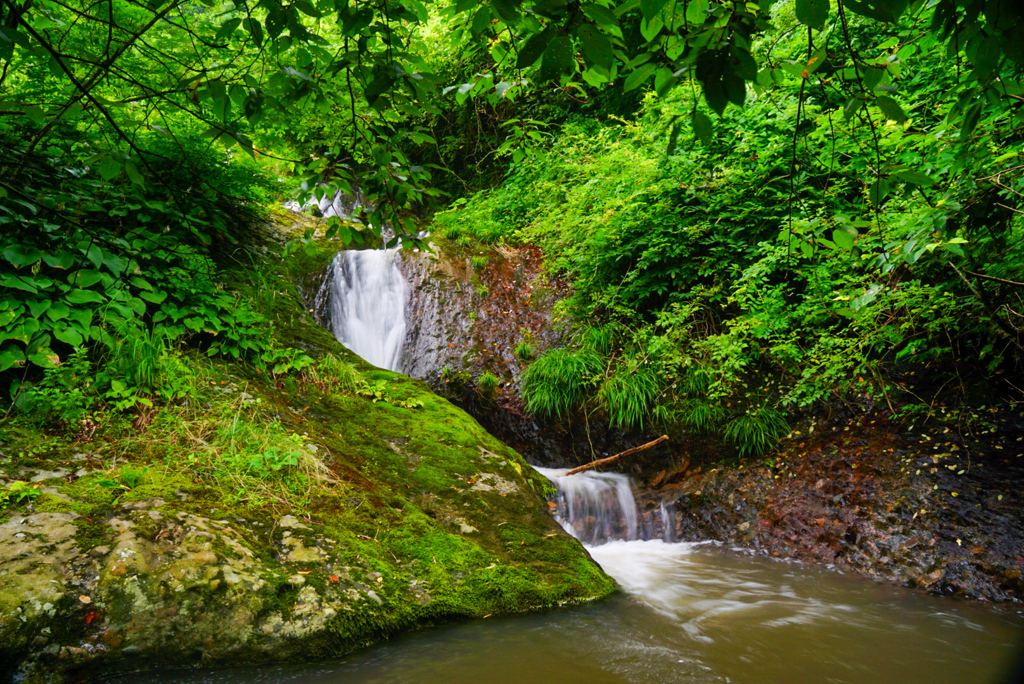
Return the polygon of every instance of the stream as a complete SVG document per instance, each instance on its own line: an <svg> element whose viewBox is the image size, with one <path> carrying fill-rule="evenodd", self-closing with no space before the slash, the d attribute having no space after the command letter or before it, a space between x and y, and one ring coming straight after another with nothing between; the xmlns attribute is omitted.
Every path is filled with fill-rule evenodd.
<svg viewBox="0 0 1024 684"><path fill-rule="evenodd" d="M454 683L534 683L824 684L948 684L1009 682L1009 671L1018 655L1024 621L1019 612L945 599L801 564L771 560L711 543L670 543L660 539L640 539L649 532L640 529L627 476L588 472L564 478L558 470L540 469L559 489L556 516L567 532L585 538L590 555L625 589L622 594L600 603L535 614L482 619L422 630L333 662L232 671L166 673L146 679L161 684L335 684L369 682L385 684Z"/></svg>

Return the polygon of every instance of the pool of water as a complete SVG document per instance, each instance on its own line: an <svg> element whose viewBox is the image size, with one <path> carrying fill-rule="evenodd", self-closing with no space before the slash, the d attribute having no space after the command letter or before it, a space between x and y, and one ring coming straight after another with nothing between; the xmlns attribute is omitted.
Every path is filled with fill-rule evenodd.
<svg viewBox="0 0 1024 684"><path fill-rule="evenodd" d="M712 544L667 544L661 541L615 541L589 548L592 555L626 591L608 601L545 613L474 620L409 634L339 660L312 665L146 675L146 681L167 684L339 684L362 682L386 684L440 683L531 684L679 683L684 684L979 684L1008 682L1009 670L1021 654L1024 617L1016 610L944 599L796 563L774 561ZM116 682L140 681L129 677Z"/></svg>

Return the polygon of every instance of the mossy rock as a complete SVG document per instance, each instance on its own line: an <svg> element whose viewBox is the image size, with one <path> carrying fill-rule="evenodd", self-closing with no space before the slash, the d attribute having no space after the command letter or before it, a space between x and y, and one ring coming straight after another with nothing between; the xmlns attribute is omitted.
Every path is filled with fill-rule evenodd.
<svg viewBox="0 0 1024 684"><path fill-rule="evenodd" d="M87 446L49 436L46 449L32 451L31 469L81 473L43 481L45 492L30 503L0 510L0 672L30 682L56 682L164 667L199 667L337 656L403 631L458 618L536 610L608 596L616 586L546 512L547 483L519 455L492 437L473 419L414 379L369 366L349 353L312 320L292 282L328 257L328 249L317 259L281 264L288 294L274 300L277 340L312 355L333 354L346 358L370 381L384 380L389 397L417 408L324 390L313 382L275 380L241 363L224 363L217 367L317 452L333 482L294 510L252 500L233 504L223 491L168 464L188 454L169 453L166 445L151 443L147 431L130 435L129 464L147 467L145 479L130 489L101 487L108 463L77 452L104 452L103 430ZM0 432L0 452L12 455L44 440L42 430L19 423Z"/></svg>

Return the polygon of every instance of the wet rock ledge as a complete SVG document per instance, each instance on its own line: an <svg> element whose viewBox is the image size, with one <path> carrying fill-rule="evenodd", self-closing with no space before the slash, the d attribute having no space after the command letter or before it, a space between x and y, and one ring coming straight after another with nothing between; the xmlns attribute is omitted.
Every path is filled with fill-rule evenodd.
<svg viewBox="0 0 1024 684"><path fill-rule="evenodd" d="M719 540L781 558L803 560L942 595L990 601L1021 601L1024 597L1024 423L1019 412L1005 407L979 411L970 427L934 419L922 424L893 420L884 412L836 419L830 423L806 424L783 441L778 452L761 459L714 461L695 452L676 465L648 470L641 505L649 517L664 501L676 507L675 538L682 540Z"/></svg>

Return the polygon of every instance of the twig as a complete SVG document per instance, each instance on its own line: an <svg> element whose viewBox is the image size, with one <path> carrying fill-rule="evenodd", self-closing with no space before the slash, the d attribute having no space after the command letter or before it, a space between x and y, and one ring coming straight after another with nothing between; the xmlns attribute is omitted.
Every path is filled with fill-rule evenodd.
<svg viewBox="0 0 1024 684"><path fill-rule="evenodd" d="M583 465L568 471L565 475L573 475L586 470L615 461L625 456L649 449L662 443L668 441L669 437L664 435L655 440L639 446L629 449L618 454Z"/></svg>

